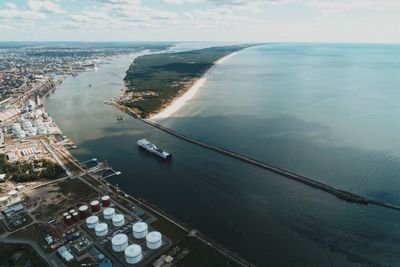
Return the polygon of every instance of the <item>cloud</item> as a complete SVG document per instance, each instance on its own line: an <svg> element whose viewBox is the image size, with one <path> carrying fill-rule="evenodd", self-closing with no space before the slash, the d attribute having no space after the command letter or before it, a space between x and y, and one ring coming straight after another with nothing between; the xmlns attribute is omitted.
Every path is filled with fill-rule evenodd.
<svg viewBox="0 0 400 267"><path fill-rule="evenodd" d="M14 28L12 26L3 24L0 24L0 29L7 30L11 30Z"/></svg>
<svg viewBox="0 0 400 267"><path fill-rule="evenodd" d="M42 13L34 11L26 10L10 9L6 9L4 10L0 10L0 19L4 19L11 20L11 19L27 21L33 21L46 18L46 15Z"/></svg>
<svg viewBox="0 0 400 267"><path fill-rule="evenodd" d="M70 21L64 24L65 27L78 27L78 23L84 29L106 28L109 29L129 29L141 27L161 27L173 24L173 20L177 19L178 15L173 12L154 8L143 5L140 1L110 0L95 0L99 3L103 3L99 6L96 6L91 8L87 8L79 14L70 15Z"/></svg>
<svg viewBox="0 0 400 267"><path fill-rule="evenodd" d="M52 2L54 1L42 0L28 0L28 6L31 10L35 11L39 11L49 13L54 13L58 14L65 13L65 11L61 9L61 8L58 3Z"/></svg>
<svg viewBox="0 0 400 267"><path fill-rule="evenodd" d="M17 5L13 3L9 2L7 2L3 5L7 8L5 9L17 9Z"/></svg>
<svg viewBox="0 0 400 267"><path fill-rule="evenodd" d="M113 4L118 4L135 5L140 4L141 1L139 0L91 0L94 2L104 3Z"/></svg>
<svg viewBox="0 0 400 267"><path fill-rule="evenodd" d="M387 28L394 36L398 31L392 29L398 20L396 16L396 11L400 11L400 0L151 0L25 0L28 7L22 8L22 4L16 5L10 0L2 0L6 1L0 11L0 29L4 32L21 32L14 35L28 36L32 29L51 40L57 30L65 30L62 35L66 38L76 38L78 31L83 38L106 39L174 39L193 39L204 40L241 39L245 40L271 38L276 37L280 40L303 40L315 35L315 29L321 31L318 36L322 34L334 39L329 33L337 30L339 37L345 27L349 27L356 34L365 28L365 32L371 32L368 22L381 18L379 22L382 28ZM48 13L67 14L60 16L48 15ZM344 20L335 15L347 16ZM361 25L355 31L353 25Z"/></svg>
<svg viewBox="0 0 400 267"><path fill-rule="evenodd" d="M316 8L326 15L335 14L342 14L354 10L382 10L396 7L400 7L400 1L396 0L308 0L304 2L305 6Z"/></svg>
<svg viewBox="0 0 400 267"><path fill-rule="evenodd" d="M23 10L19 9L15 4L11 3L5 3L5 9L0 10L0 29L7 31L15 30L20 31L26 30L30 26L34 25L36 21L42 20L46 18L46 13L30 10Z"/></svg>
<svg viewBox="0 0 400 267"><path fill-rule="evenodd" d="M163 0L161 1L165 4L177 5L188 4L193 4L202 3L206 2L206 0Z"/></svg>

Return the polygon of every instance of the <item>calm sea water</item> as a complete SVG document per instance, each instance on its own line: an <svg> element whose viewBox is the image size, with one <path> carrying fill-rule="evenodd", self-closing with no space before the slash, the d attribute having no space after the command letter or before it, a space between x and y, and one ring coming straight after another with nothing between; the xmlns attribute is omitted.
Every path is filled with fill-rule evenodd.
<svg viewBox="0 0 400 267"><path fill-rule="evenodd" d="M181 141L124 115L124 123L117 123L116 118L120 113L102 102L119 94L124 73L133 59L125 56L103 66L96 72L84 73L66 80L46 101L47 109L63 130L80 147L72 153L81 160L95 157L106 160L124 174L110 180L129 193L146 199L252 262L261 266L400 266L400 212L369 206L361 206L344 202L334 197L265 171ZM356 193L397 204L400 204L400 46L380 45L322 45L281 44L262 46L248 49L217 67L196 98L176 116L161 123L197 139L229 149ZM148 138L175 155L171 164L166 164L136 150L135 143L141 137Z"/></svg>

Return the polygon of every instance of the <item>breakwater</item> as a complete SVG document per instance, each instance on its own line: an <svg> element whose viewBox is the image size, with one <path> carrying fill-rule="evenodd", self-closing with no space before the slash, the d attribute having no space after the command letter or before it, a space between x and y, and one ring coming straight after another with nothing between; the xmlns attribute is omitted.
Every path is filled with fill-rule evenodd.
<svg viewBox="0 0 400 267"><path fill-rule="evenodd" d="M114 105L141 121L180 139L227 156L272 172L277 174L304 184L306 185L333 195L342 200L363 205L371 204L400 211L400 206L395 205L378 200L371 199L348 191L339 189L313 179L294 173L285 170L267 163L259 161L237 153L218 147L204 143L179 133L173 130L156 123L150 121L142 118L130 109L125 107L123 107L116 103Z"/></svg>

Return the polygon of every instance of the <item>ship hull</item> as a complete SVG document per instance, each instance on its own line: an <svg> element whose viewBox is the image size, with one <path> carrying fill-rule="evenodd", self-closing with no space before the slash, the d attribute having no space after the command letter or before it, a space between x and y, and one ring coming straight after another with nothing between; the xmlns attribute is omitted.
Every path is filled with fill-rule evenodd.
<svg viewBox="0 0 400 267"><path fill-rule="evenodd" d="M164 160L170 160L172 159L172 155L166 152L159 149L156 150L151 147L138 143L137 145L139 150L141 150L153 155L158 158Z"/></svg>

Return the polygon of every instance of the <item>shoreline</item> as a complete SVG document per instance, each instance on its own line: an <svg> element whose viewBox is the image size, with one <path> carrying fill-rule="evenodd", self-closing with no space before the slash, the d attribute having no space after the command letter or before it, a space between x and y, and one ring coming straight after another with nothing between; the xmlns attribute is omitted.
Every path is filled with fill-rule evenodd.
<svg viewBox="0 0 400 267"><path fill-rule="evenodd" d="M145 199L142 199L127 193L118 187L106 180L109 177L96 178L95 174L88 172L87 167L82 166L83 162L79 160L67 150L65 151L61 151L53 147L56 151L59 154L67 159L79 169L80 169L80 173L75 177L71 175L29 188L25 191L29 191L49 184L56 183L63 180L70 179L76 179L93 189L101 195L107 194L112 195L114 200L121 199L125 199L144 207L158 216L186 232L188 237L192 232L194 238L203 244L210 247L225 257L241 266L246 267L246 266L250 267L254 266L241 256L215 241L201 232L192 228L184 223ZM119 202L114 202L115 205L128 214L130 211ZM103 186L97 187L84 176L87 176L93 180L95 180ZM43 108L45 109L45 102L47 95L42 97ZM41 249L37 250L35 249L38 253L42 251ZM110 167L106 161L105 162L106 166ZM119 110L125 113L127 112L121 109ZM43 258L46 260L49 258L45 257ZM113 101L114 106L117 104ZM55 90L56 86L51 91ZM213 65L210 69L214 67ZM121 195L123 193L123 198Z"/></svg>
<svg viewBox="0 0 400 267"><path fill-rule="evenodd" d="M204 84L207 80L208 76L212 73L215 67L236 55L241 51L235 51L219 59L214 62L213 66L209 69L199 78L193 81L188 90L182 94L175 97L170 104L163 108L158 112L150 116L147 120L154 122L158 122L162 120L166 119L170 117L177 112L183 107L194 97Z"/></svg>

